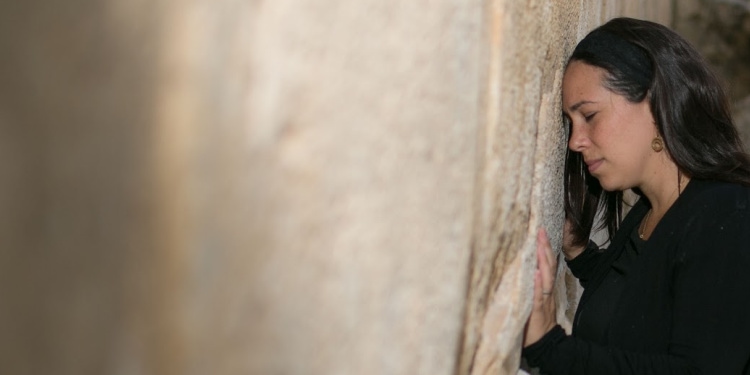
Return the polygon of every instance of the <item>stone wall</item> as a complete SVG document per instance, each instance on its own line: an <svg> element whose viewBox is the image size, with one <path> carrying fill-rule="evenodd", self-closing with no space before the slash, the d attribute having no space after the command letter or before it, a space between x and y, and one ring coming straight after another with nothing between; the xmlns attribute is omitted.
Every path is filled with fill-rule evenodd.
<svg viewBox="0 0 750 375"><path fill-rule="evenodd" d="M746 146L750 144L750 69L748 65L750 58L750 0L686 0L675 3L675 15L674 23L675 29L691 41L704 56L725 83L731 98L735 119Z"/></svg>
<svg viewBox="0 0 750 375"><path fill-rule="evenodd" d="M72 0L55 5L35 0L5 4L0 20L0 220L0 374L515 374L518 368L521 332L530 307L536 228L549 227L554 246L560 245L562 159L566 134L560 123L559 90L563 61L578 39L600 22L621 14L670 22L670 1L582 1L438 0L422 3L393 0L156 1ZM575 294L574 284L559 283L560 319L565 324L567 293Z"/></svg>

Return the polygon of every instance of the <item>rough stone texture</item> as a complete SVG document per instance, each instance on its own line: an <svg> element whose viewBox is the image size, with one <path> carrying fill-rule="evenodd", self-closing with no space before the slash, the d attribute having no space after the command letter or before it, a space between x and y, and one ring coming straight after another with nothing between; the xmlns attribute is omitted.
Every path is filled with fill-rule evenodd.
<svg viewBox="0 0 750 375"><path fill-rule="evenodd" d="M73 0L58 4L31 1L6 3L0 19L0 279L0 374L515 374L518 368L521 333L530 305L536 228L548 227L555 247L561 242L561 170L566 131L560 126L559 89L564 58L580 37L600 22L619 13L670 22L670 1L582 1L438 0L422 3L391 0L157 1ZM556 295L562 307L575 290L561 283ZM560 321L566 323L566 308L560 308Z"/></svg>
<svg viewBox="0 0 750 375"><path fill-rule="evenodd" d="M750 0L683 0L675 3L676 15L674 21L675 29L691 41L703 55L726 84L733 106L733 112L738 127L743 136L746 147L750 144L750 119L747 115L747 101L750 96L750 70L747 65L750 60Z"/></svg>
<svg viewBox="0 0 750 375"><path fill-rule="evenodd" d="M484 106L486 124L482 130L480 155L477 215L472 253L471 274L465 326L458 374L514 374L519 365L518 352L522 338L522 329L529 311L534 265L535 233L540 226L549 228L553 247L558 248L561 240L562 210L561 177L566 134L560 123L559 92L565 58L579 40L591 29L607 19L619 15L654 19L669 25L671 14L671 2L638 2L592 1L578 3L533 1L522 4L518 2L496 1L490 3L486 30L490 35L488 77L489 86ZM567 281L559 283L555 293L559 306L559 321L567 328L574 309L578 287L570 275L559 275Z"/></svg>

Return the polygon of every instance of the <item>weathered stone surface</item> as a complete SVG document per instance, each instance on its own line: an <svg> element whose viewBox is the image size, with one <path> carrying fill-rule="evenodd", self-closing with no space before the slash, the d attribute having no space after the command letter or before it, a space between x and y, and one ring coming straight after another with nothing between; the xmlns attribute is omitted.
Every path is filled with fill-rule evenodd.
<svg viewBox="0 0 750 375"><path fill-rule="evenodd" d="M737 125L745 140L746 148L750 140L747 135L750 134L750 119L746 114L747 103L742 101L750 94L750 70L747 65L750 60L750 0L686 0L675 3L676 16L674 21L675 29L691 41L706 58L709 63L726 84L732 102L733 112Z"/></svg>
<svg viewBox="0 0 750 375"><path fill-rule="evenodd" d="M582 7L573 3L533 1L526 3L495 1L487 22L491 39L489 46L489 87L484 99L486 124L481 135L484 145L480 152L477 217L475 221L470 284L459 374L514 374L518 368L522 329L530 308L536 232L542 226L549 229L553 246L558 247L561 240L559 229L562 225L562 163L567 135L560 122L559 92L565 59L580 38L601 22L617 15L654 19L668 24L670 20L670 3L663 2L591 2ZM556 293L560 307L559 320L566 328L576 305L567 302L579 294L571 276L561 274Z"/></svg>
<svg viewBox="0 0 750 375"><path fill-rule="evenodd" d="M691 41L701 52L716 71L727 83L731 97L735 100L739 100L750 94L750 71L747 67L747 63L750 59L750 1L744 0L733 1L721 0L687 0L678 2L676 6L675 29Z"/></svg>
<svg viewBox="0 0 750 375"><path fill-rule="evenodd" d="M562 159L566 134L560 124L559 91L564 59L580 37L607 18L623 14L669 22L671 1L563 1L437 0L425 5L397 0L151 1L76 0L57 5L28 0L6 5L0 19L0 213L0 374L515 374L518 368L521 334L530 306L536 228L547 227L556 246L560 244ZM562 307L575 292L562 283L556 293ZM566 308L560 308L560 321L566 323Z"/></svg>

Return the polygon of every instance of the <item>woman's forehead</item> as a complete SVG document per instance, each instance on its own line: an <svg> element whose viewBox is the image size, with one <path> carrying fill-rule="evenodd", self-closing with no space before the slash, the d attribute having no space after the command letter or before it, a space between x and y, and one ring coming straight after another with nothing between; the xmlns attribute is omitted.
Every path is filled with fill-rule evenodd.
<svg viewBox="0 0 750 375"><path fill-rule="evenodd" d="M562 88L562 99L565 112L573 111L577 109L581 106L594 101L597 97L607 94L609 90L606 89L602 83L606 73L603 69L578 61L573 61L567 66L564 76Z"/></svg>

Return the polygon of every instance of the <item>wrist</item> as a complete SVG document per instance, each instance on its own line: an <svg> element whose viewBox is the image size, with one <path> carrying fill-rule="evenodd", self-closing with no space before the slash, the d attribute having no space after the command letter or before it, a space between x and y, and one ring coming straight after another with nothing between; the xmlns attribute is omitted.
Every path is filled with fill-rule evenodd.
<svg viewBox="0 0 750 375"><path fill-rule="evenodd" d="M544 339L544 337L550 334L550 332L554 330L558 325L556 322L551 322L551 323L536 332L529 332L525 335L524 340L522 344L522 348L526 348L537 344Z"/></svg>
<svg viewBox="0 0 750 375"><path fill-rule="evenodd" d="M582 253L583 253L586 248L586 246L579 246L572 245L568 246L563 246L562 251L566 259L566 260L570 260L576 257Z"/></svg>

